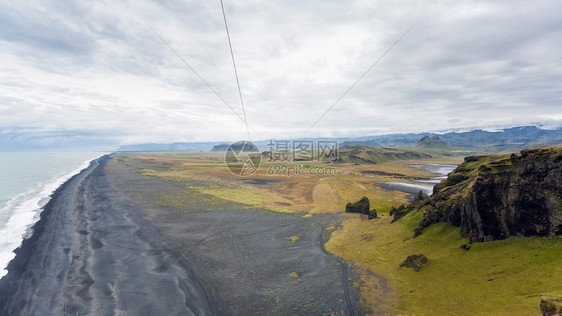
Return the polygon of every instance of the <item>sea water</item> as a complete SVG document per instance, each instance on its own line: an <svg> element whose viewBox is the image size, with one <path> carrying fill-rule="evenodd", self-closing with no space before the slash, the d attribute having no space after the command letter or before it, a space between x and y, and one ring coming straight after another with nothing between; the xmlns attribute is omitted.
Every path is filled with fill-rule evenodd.
<svg viewBox="0 0 562 316"><path fill-rule="evenodd" d="M9 262L15 257L14 250L21 245L22 241L31 234L31 227L36 223L43 208L49 200L52 193L67 180L87 167L92 160L103 155L105 153L83 152L49 153L41 152L0 152L0 277L4 276L7 272L6 268Z"/></svg>

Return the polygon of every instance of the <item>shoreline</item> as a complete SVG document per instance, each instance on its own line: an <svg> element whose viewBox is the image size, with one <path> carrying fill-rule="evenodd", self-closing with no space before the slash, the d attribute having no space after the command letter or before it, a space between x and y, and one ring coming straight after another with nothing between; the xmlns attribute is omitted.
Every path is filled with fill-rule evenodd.
<svg viewBox="0 0 562 316"><path fill-rule="evenodd" d="M358 289L350 285L356 277L344 260L325 253L319 245L318 235L334 220L326 215L303 221L300 214L281 214L265 210L253 210L244 205L218 199L206 204L207 195L191 192L198 208L191 213L171 207L157 206L138 197L161 192L171 192L183 186L143 176L118 164L107 155L92 161L89 167L67 181L56 190L33 228L33 233L16 251L16 256L8 266L8 274L0 280L0 314L50 314L71 315L86 313L99 315L128 314L184 314L211 315L252 313L257 314L319 314L342 311L361 312ZM302 240L292 245L287 239L296 234ZM221 202L228 208L227 212L217 209ZM220 231L212 232L215 226L220 226Z"/></svg>
<svg viewBox="0 0 562 316"><path fill-rule="evenodd" d="M48 220L51 215L54 202L65 188L76 178L89 169L92 168L96 160L101 159L101 157L90 162L89 166L73 176L58 187L51 195L49 200L45 205L39 216L39 220L33 224L27 233L28 237L23 240L19 247L14 250L15 256L8 264L5 269L9 272L0 279L0 308L0 315L8 315L10 311L8 305L8 301L17 291L17 285L18 279L25 272L30 260L37 241L44 233Z"/></svg>
<svg viewBox="0 0 562 316"><path fill-rule="evenodd" d="M118 201L124 214L99 214L104 211L98 206L107 198L120 200L118 196L98 195L105 192L87 192L103 184L103 166L110 158L106 155L91 162L90 166L71 178L57 189L43 211L39 220L33 227L33 233L16 251L16 257L8 264L8 274L0 280L0 313L8 315L24 314L29 315L43 315L47 314L70 315L81 314L112 315L125 310L129 313L142 314L148 311L153 313L174 310L176 314L213 314L216 309L208 299L198 279L190 274L187 268L178 266L173 252L165 240L124 201ZM129 301L120 280L126 280L138 291L148 293L152 291L148 286L157 284L162 294L149 298L143 295L143 300ZM149 231L150 240L130 239L136 229ZM119 242L126 250L109 249L109 245L103 245L107 241ZM117 221L101 223L104 216L120 216ZM158 265L168 266L164 276L156 272ZM133 254L135 260L127 265L122 265ZM104 233L116 234L104 239ZM143 312L148 303L151 307ZM143 275L143 280L134 281Z"/></svg>
<svg viewBox="0 0 562 316"><path fill-rule="evenodd" d="M21 246L22 242L33 234L33 227L40 219L41 214L48 202L50 201L56 190L73 177L89 167L94 160L99 159L102 155L98 154L95 157L91 157L81 162L75 169L59 170L58 174L42 180L37 179L35 185L30 185L21 192L11 196L3 207L1 211L10 211L6 221L0 229L0 233L5 239L0 245L0 280L7 272L7 267L9 263L15 256L14 250Z"/></svg>
<svg viewBox="0 0 562 316"><path fill-rule="evenodd" d="M32 250L34 241L41 235L45 228L45 224L52 211L53 200L57 198L70 182L72 181L81 174L92 167L96 161L101 159L107 155L89 161L87 168L83 168L65 181L52 192L47 198L49 199L46 204L42 208L44 209L39 214L39 219L34 223L29 225L29 227L25 233L25 237L17 248L13 250L16 255L8 264L5 268L9 272L4 276L0 278L0 300L4 293L2 288L4 279L8 279L8 275L16 273L21 273L28 261L30 253Z"/></svg>

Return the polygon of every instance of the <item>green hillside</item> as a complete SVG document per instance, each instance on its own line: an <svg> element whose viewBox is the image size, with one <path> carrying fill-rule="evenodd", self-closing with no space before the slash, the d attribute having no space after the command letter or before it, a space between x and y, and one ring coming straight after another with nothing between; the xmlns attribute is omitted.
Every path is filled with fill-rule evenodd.
<svg viewBox="0 0 562 316"><path fill-rule="evenodd" d="M346 145L338 148L338 158L335 162L344 163L368 163L372 164L395 160L426 159L434 157L430 154L420 150L400 148L393 148L377 147L362 145Z"/></svg>

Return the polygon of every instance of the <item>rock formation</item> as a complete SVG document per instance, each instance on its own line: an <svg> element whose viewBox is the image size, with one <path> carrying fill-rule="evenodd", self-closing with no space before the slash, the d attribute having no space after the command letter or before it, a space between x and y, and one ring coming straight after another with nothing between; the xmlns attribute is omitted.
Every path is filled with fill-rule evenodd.
<svg viewBox="0 0 562 316"><path fill-rule="evenodd" d="M364 196L358 201L353 203L349 202L347 203L346 208L346 212L351 213L359 213L368 215L370 208L370 203L368 198Z"/></svg>
<svg viewBox="0 0 562 316"><path fill-rule="evenodd" d="M368 220L370 220L376 218L377 218L377 213L376 209L372 209L371 211L370 209L368 216Z"/></svg>
<svg viewBox="0 0 562 316"><path fill-rule="evenodd" d="M362 198L358 201L353 203L349 202L347 203L345 212L350 213L358 213L362 214L367 215L369 220L377 217L377 213L376 209L370 210L370 203L368 198L364 196L363 198Z"/></svg>
<svg viewBox="0 0 562 316"><path fill-rule="evenodd" d="M562 235L562 147L544 147L540 148L524 150L517 154L478 156L466 157L464 162L455 169L446 179L434 187L433 195L422 200L416 200L403 210L394 210L395 220L412 211L422 211L424 216L423 220L416 229L415 236L421 234L424 228L434 223L445 222L461 227L462 235L472 242L502 239L512 236L547 236Z"/></svg>
<svg viewBox="0 0 562 316"><path fill-rule="evenodd" d="M539 306L542 314L544 316L549 316L562 315L562 303L560 299L555 297L541 297L541 301Z"/></svg>
<svg viewBox="0 0 562 316"><path fill-rule="evenodd" d="M420 271L423 264L427 263L427 257L423 254L419 254L417 255L412 255L408 256L406 260L400 264L400 267L408 267L413 268L415 272L419 272Z"/></svg>

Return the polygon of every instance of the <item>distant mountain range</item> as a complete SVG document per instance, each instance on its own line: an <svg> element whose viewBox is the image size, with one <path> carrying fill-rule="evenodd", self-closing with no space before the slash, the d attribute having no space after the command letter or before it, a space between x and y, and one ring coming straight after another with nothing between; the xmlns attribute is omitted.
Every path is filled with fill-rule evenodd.
<svg viewBox="0 0 562 316"><path fill-rule="evenodd" d="M484 152L496 153L497 152L508 152L519 151L523 149L542 146L552 146L562 144L562 128L554 130L548 130L540 129L534 126L523 126L504 129L500 131L491 132L482 130L476 130L465 132L452 132L443 134L427 133L405 134L396 134L357 138L346 141L340 145L348 145L355 144L382 147L410 147L416 145L424 136L436 136L447 145L463 148L477 148Z"/></svg>
<svg viewBox="0 0 562 316"><path fill-rule="evenodd" d="M523 149L544 146L562 145L562 128L552 130L540 129L534 126L521 126L491 132L477 129L472 131L462 132L451 132L442 134L432 133L421 133L395 134L349 138L338 138L328 139L338 142L339 146L352 145L363 145L379 147L414 147L417 143L418 147L438 148L441 142L448 146L463 148L476 148L482 152L494 153L503 152L517 152ZM121 146L117 151L211 151L217 145L216 151L226 147L223 142L179 142L168 144L142 144ZM268 149L269 140L253 141L262 151ZM324 138L307 138L306 140L329 140ZM418 144L425 136L429 137L422 143ZM438 141L430 136L438 136Z"/></svg>

